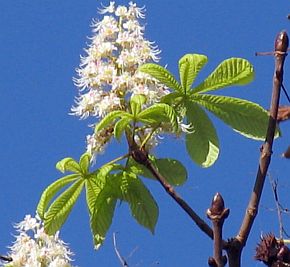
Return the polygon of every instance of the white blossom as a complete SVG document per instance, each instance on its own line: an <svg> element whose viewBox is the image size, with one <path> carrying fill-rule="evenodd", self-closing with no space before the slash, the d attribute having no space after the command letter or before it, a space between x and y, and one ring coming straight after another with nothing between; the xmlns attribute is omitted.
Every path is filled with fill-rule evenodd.
<svg viewBox="0 0 290 267"><path fill-rule="evenodd" d="M36 216L35 218L30 215L26 215L23 221L14 225L18 233L15 237L16 239L14 243L10 248L10 252L8 255L12 258L12 262L2 265L5 267L72 267L72 265L70 264L72 253L68 248L66 244L59 238L59 232L54 235L49 235L45 233L43 225L40 219Z"/></svg>
<svg viewBox="0 0 290 267"><path fill-rule="evenodd" d="M145 27L141 24L140 19L145 19L145 7L141 8L131 1L128 6L116 6L112 0L108 6L104 6L98 11L103 15L103 19L94 19L92 23L92 29L93 35L90 39L90 44L85 50L86 55L81 57L80 67L76 70L77 76L74 80L75 85L80 89L74 105L71 110L71 114L78 116L82 119L90 117L95 118L96 122L112 111L119 110L126 110L130 97L135 94L143 94L147 99L145 107L153 104L159 101L162 96L166 95L168 91L166 87L148 75L137 72L138 67L145 63L159 60L160 51L154 43L145 39L144 34ZM87 136L87 150L94 158L94 154L102 153L111 136L104 138L104 133L97 133Z"/></svg>

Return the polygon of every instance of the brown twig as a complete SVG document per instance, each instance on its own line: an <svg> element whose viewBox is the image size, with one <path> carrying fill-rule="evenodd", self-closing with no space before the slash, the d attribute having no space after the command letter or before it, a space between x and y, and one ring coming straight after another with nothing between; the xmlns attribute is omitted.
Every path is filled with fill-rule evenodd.
<svg viewBox="0 0 290 267"><path fill-rule="evenodd" d="M275 42L275 67L273 81L273 87L269 121L267 130L266 139L261 149L261 151L258 169L254 186L243 221L240 228L238 235L234 239L234 243L240 245L239 252L241 255L242 249L246 243L250 233L253 224L258 211L259 204L268 168L270 163L273 143L276 127L279 102L281 86L283 81L283 67L289 42L287 34L284 30L277 35ZM240 266L240 263L235 262L235 265L230 263L230 266Z"/></svg>
<svg viewBox="0 0 290 267"><path fill-rule="evenodd" d="M113 243L115 252L120 262L122 267L129 267L128 263L127 262L124 258L125 257L122 257L117 247L116 240L116 235L117 234L113 233Z"/></svg>
<svg viewBox="0 0 290 267"><path fill-rule="evenodd" d="M283 235L285 232L285 230L283 226L283 221L282 216L283 208L279 200L278 189L278 180L274 180L270 174L269 176L270 182L273 193L275 203L277 212L279 227L279 238L282 239L283 239Z"/></svg>

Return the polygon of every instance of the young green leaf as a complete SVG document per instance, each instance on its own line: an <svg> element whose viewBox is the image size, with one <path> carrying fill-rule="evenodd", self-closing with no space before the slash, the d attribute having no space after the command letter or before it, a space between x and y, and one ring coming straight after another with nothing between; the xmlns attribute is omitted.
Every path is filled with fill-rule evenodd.
<svg viewBox="0 0 290 267"><path fill-rule="evenodd" d="M133 119L125 117L123 118L122 118L115 124L114 129L114 135L117 140L120 140L123 133L128 126L132 120Z"/></svg>
<svg viewBox="0 0 290 267"><path fill-rule="evenodd" d="M140 71L146 73L150 75L168 87L177 91L178 91L182 92L182 88L181 86L171 73L165 68L157 64L153 63L142 64L138 69Z"/></svg>
<svg viewBox="0 0 290 267"><path fill-rule="evenodd" d="M109 164L103 166L90 175L85 181L86 192L86 196L87 204L90 214L94 214L93 213L95 206L95 202L97 197L100 192L105 186L107 182L108 175L109 175L111 171L116 170L124 169L121 165L117 164Z"/></svg>
<svg viewBox="0 0 290 267"><path fill-rule="evenodd" d="M67 189L53 202L44 216L44 226L46 233L50 235L55 234L55 232L59 230L66 220L69 214L81 192L84 184L84 179L80 179L75 182Z"/></svg>
<svg viewBox="0 0 290 267"><path fill-rule="evenodd" d="M156 159L155 164L157 168L160 173L166 180L170 184L175 186L179 186L185 183L187 179L187 172L186 168L182 165L182 163L177 160L168 158L164 158L162 159Z"/></svg>
<svg viewBox="0 0 290 267"><path fill-rule="evenodd" d="M62 177L51 184L46 188L42 194L37 207L37 213L43 221L45 212L47 209L48 205L53 198L56 194L59 191L64 187L70 183L80 178L79 174L73 174Z"/></svg>
<svg viewBox="0 0 290 267"><path fill-rule="evenodd" d="M217 160L219 152L219 144L218 139L215 128L205 112L194 102L187 102L187 111L186 113L188 121L192 126L193 130L191 131L193 132L186 135L186 147L189 154L193 161L203 167L209 167Z"/></svg>
<svg viewBox="0 0 290 267"><path fill-rule="evenodd" d="M122 117L123 116L127 117L131 115L127 113L127 112L119 110L115 111L113 111L109 113L97 124L95 128L95 132L97 132L101 130L107 126L112 123L117 119Z"/></svg>
<svg viewBox="0 0 290 267"><path fill-rule="evenodd" d="M194 101L195 101L202 105L211 112L222 120L227 124L234 130L239 133L249 138L260 140L264 140L266 135L267 127L269 119L269 115L267 111L257 104L246 100L231 97L210 95L197 94L193 96ZM276 137L279 136L279 132L276 130Z"/></svg>
<svg viewBox="0 0 290 267"><path fill-rule="evenodd" d="M94 239L94 243L96 250L100 247L105 239L106 234L112 222L113 217L117 199L112 191L112 189L109 183L107 183L97 196L94 203L94 207L93 212L90 217L90 224Z"/></svg>
<svg viewBox="0 0 290 267"><path fill-rule="evenodd" d="M139 94L137 95L133 95L130 100L130 103L131 111L134 117L138 114L139 114L142 109L142 106L146 103L146 99L145 95Z"/></svg>
<svg viewBox="0 0 290 267"><path fill-rule="evenodd" d="M163 103L157 103L140 112L137 118L140 121L146 123L152 124L156 124L164 122L170 122L174 131L177 131L179 126L178 125L177 115L174 109L168 105Z"/></svg>
<svg viewBox="0 0 290 267"><path fill-rule="evenodd" d="M151 194L141 181L135 174L131 173L124 172L119 176L121 180L120 183L120 187L122 194L122 199L128 202L131 210L132 216L136 219L138 223L150 230L153 234L158 217L158 207L154 199Z"/></svg>
<svg viewBox="0 0 290 267"><path fill-rule="evenodd" d="M80 168L81 168L83 174L86 175L88 172L90 165L91 156L87 153L84 153L81 157L79 163Z"/></svg>
<svg viewBox="0 0 290 267"><path fill-rule="evenodd" d="M185 168L182 164L182 163L177 160L168 158L158 159L157 160L154 156L150 155L150 160L155 167L162 175L166 180L168 183L174 186L179 186L183 184L184 184L187 179L187 172ZM144 166L143 165L136 162L131 158L130 158L127 164L127 168L128 172L132 172L137 175L156 180L156 179L150 171Z"/></svg>
<svg viewBox="0 0 290 267"><path fill-rule="evenodd" d="M81 167L79 165L73 158L67 157L57 162L56 166L56 170L57 169L63 173L68 171L71 172L78 173L82 173Z"/></svg>
<svg viewBox="0 0 290 267"><path fill-rule="evenodd" d="M184 92L186 92L190 90L191 86L200 70L207 62L207 58L205 55L195 54L185 54L179 61L179 71L181 83Z"/></svg>
<svg viewBox="0 0 290 267"><path fill-rule="evenodd" d="M253 80L254 76L254 72L253 67L247 60L240 58L229 58L231 59L224 60L202 83L192 90L192 93L201 93L219 89L225 87L235 85L244 85L249 83Z"/></svg>

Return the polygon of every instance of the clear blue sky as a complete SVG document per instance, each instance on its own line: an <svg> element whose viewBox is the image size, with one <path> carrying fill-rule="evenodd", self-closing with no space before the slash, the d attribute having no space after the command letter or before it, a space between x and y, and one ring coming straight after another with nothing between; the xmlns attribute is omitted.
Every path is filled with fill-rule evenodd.
<svg viewBox="0 0 290 267"><path fill-rule="evenodd" d="M77 158L85 149L85 136L90 133L87 122L68 115L77 90L72 81L79 59L91 33L89 25L101 2L93 0L80 1L72 0L60 0L0 1L0 56L1 81L0 88L0 123L1 127L0 140L0 186L1 190L0 199L0 253L6 254L6 248L14 240L12 224L23 219L25 214L34 214L42 190L61 175L55 168L55 162L68 155ZM252 62L256 71L256 80L246 87L230 88L220 92L223 94L244 98L257 102L268 109L272 85L273 57L254 57L255 51L272 51L275 35L282 29L290 30L290 21L285 18L290 11L289 1L276 1L230 0L218 1L210 0L198 1L194 0L172 1L141 0L136 2L140 6L147 5L146 36L149 40L154 40L162 51L160 64L167 65L173 73L177 74L177 61L184 53L199 53L208 55L209 61L200 78L204 78L221 60L230 57L244 57ZM62 237L75 253L75 264L81 267L98 266L120 266L112 246L112 232L118 232L117 238L119 250L126 257L137 248L135 252L128 260L130 266L167 267L207 266L207 258L212 255L212 243L177 206L156 183L146 181L160 207L160 214L154 237L130 217L128 206L124 204L117 208L115 218L103 247L98 252L94 251L84 197L79 201L61 232ZM208 169L202 169L192 163L186 154L181 140L166 140L157 151L158 156L173 156L185 163L189 173L188 182L177 190L203 218L215 192L220 191L232 213L224 225L224 239L237 234L249 197L249 192L256 174L260 143L240 136L215 119L221 145L221 155L216 164ZM243 266L260 266L259 262L253 262L254 249L261 233L272 231L278 234L278 221L275 213L268 210L274 207L272 194L267 180L260 212L255 222L244 256ZM270 172L274 178L278 178L281 185L280 192L283 203L289 208L289 180L290 162L279 156L290 143L290 122L282 125L283 137L275 143ZM290 61L286 61L284 84L290 91ZM105 155L101 161L109 160L111 155ZM118 145L108 151L118 152ZM115 1L123 5L127 1ZM106 6L109 1L102 1ZM284 96L282 102L287 103Z"/></svg>

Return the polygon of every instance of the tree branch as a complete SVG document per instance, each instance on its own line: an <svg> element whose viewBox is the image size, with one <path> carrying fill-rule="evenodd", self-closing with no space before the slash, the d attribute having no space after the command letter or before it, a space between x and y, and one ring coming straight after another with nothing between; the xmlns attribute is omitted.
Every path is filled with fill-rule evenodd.
<svg viewBox="0 0 290 267"><path fill-rule="evenodd" d="M283 81L283 67L289 42L288 37L286 32L282 31L277 35L275 43L275 67L273 81L273 87L271 104L269 121L267 130L266 139L261 149L261 153L260 158L256 179L249 203L241 226L238 234L236 237L242 247L246 246L245 245L252 227L253 223L258 212L258 208L264 184L265 179L270 162L271 158L273 141L276 128L277 121L277 117L279 102L281 86Z"/></svg>

